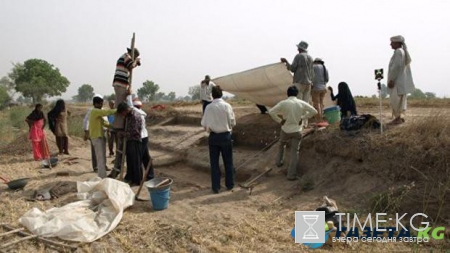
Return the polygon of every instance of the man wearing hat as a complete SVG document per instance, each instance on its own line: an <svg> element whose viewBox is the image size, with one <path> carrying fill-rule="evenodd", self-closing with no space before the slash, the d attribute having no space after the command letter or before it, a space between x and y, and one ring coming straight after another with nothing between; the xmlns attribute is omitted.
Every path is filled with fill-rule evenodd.
<svg viewBox="0 0 450 253"><path fill-rule="evenodd" d="M313 59L307 52L308 46L308 42L302 41L297 45L298 53L295 57L291 65L285 58L281 58L281 62L285 63L288 70L294 73L293 79L293 83L297 88L299 92L298 94L298 98L308 103L310 99L311 87L313 84L314 73L313 66ZM302 123L305 128L308 124L308 121L306 120Z"/></svg>
<svg viewBox="0 0 450 253"><path fill-rule="evenodd" d="M202 110L203 114L204 114L206 106L211 103L213 99L211 93L212 87L216 86L211 80L209 75L206 75L204 80L201 81L200 88L200 99L202 103Z"/></svg>
<svg viewBox="0 0 450 253"><path fill-rule="evenodd" d="M403 36L398 35L390 38L391 43L391 47L394 51L394 53L390 60L388 74L388 92L390 96L390 103L394 118L395 119L388 124L400 124L404 122L404 120L400 115L406 111L407 100L407 94L411 93L415 90L410 65L411 59Z"/></svg>
<svg viewBox="0 0 450 253"><path fill-rule="evenodd" d="M313 63L314 75L312 91L312 99L314 107L318 112L317 116L318 122L323 121L324 98L326 94L326 84L328 83L329 79L328 71L324 65L324 61L320 58L315 58Z"/></svg>
<svg viewBox="0 0 450 253"><path fill-rule="evenodd" d="M117 61L115 74L114 76L113 85L115 93L115 105L117 106L121 103L125 101L127 97L130 93L129 89L130 87L129 79L131 70L137 66L140 66L139 50L136 48L134 48L134 60L131 56L133 51L129 48L127 48L127 53L123 54ZM116 115L114 123L113 128L118 129L124 129L124 122L123 117L120 117L120 115Z"/></svg>

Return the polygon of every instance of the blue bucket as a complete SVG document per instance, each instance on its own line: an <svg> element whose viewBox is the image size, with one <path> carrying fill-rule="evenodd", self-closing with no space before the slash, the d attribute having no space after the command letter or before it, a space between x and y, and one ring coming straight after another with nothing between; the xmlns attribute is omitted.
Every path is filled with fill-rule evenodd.
<svg viewBox="0 0 450 253"><path fill-rule="evenodd" d="M158 177L160 178L155 178L150 180L145 183L146 188L147 187L151 200L152 206L154 210L163 210L168 208L168 206L170 198L170 187L173 182L174 181L170 178L164 177ZM157 187L156 186L160 183L168 178L170 180L169 181L161 186Z"/></svg>

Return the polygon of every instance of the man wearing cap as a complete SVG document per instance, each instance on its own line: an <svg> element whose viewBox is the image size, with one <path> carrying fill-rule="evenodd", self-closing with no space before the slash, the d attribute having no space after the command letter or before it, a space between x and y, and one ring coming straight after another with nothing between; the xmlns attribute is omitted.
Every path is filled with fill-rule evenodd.
<svg viewBox="0 0 450 253"><path fill-rule="evenodd" d="M320 58L315 58L313 63L314 75L312 91L312 99L314 107L318 112L317 117L318 122L323 120L324 99L326 92L327 94L326 87L327 82L328 84L329 78L328 71L324 65L324 61Z"/></svg>
<svg viewBox="0 0 450 253"><path fill-rule="evenodd" d="M390 60L388 74L388 92L390 96L390 103L394 118L395 119L388 124L400 124L404 122L404 120L400 115L406 111L407 101L407 94L412 93L415 88L410 67L411 59L403 36L398 35L390 38L391 44L391 48L394 49L394 53Z"/></svg>
<svg viewBox="0 0 450 253"><path fill-rule="evenodd" d="M313 66L313 59L307 52L309 46L307 42L302 41L297 45L298 53L295 57L291 65L285 58L281 58L281 62L285 63L288 70L294 73L293 80L293 84L298 90L298 98L308 103L309 103L311 91L311 87L313 84L314 73ZM306 120L302 123L305 127L308 125L308 121Z"/></svg>
<svg viewBox="0 0 450 253"><path fill-rule="evenodd" d="M147 168L152 159L149 151L148 144L149 137L146 122L146 116L147 116L146 112L142 110L142 102L138 99L140 98L136 98L132 100L132 105L134 106L134 110L138 112L141 117L142 123L141 137L142 149L142 153L141 158L144 169L148 169ZM154 178L154 171L153 164L150 164L149 172L147 176L146 180L149 180Z"/></svg>
<svg viewBox="0 0 450 253"><path fill-rule="evenodd" d="M300 147L302 136L302 127L301 122L317 114L317 111L309 104L297 98L298 94L298 89L294 86L292 86L287 89L287 94L288 98L280 102L269 110L269 114L276 122L281 124L280 142L278 154L276 162L277 166L279 167L283 166L284 160L284 151L287 144L290 143L290 163L287 172L287 180L297 180L297 166ZM282 118L279 117L280 114Z"/></svg>
<svg viewBox="0 0 450 253"><path fill-rule="evenodd" d="M134 60L131 56L132 52L131 48L127 48L127 53L123 54L117 61L115 74L114 76L113 85L115 93L115 105L117 106L121 103L125 101L127 97L131 92L129 90L130 86L129 79L131 70L137 66L141 64L139 56L140 54L138 49L134 47ZM116 115L114 123L114 128L119 129L124 129L124 120L120 115Z"/></svg>
<svg viewBox="0 0 450 253"><path fill-rule="evenodd" d="M234 113L231 105L226 102L222 99L223 94L221 88L218 86L213 86L211 90L213 101L206 108L202 119L201 124L209 134L209 150L211 171L212 191L217 194L220 190L221 186L221 173L219 163L220 154L222 154L223 161L225 169L225 185L228 190L232 190L234 186L234 172L232 150L232 135L231 133L232 129L236 124Z"/></svg>
<svg viewBox="0 0 450 253"><path fill-rule="evenodd" d="M206 106L211 103L213 99L211 93L211 91L212 87L216 86L211 80L209 75L206 75L204 80L201 81L200 88L200 99L202 103L202 113L204 114Z"/></svg>
<svg viewBox="0 0 450 253"><path fill-rule="evenodd" d="M116 113L116 109L102 110L103 104L103 98L99 97L94 97L93 102L94 108L91 110L89 118L89 136L94 147L96 160L97 161L98 175L101 179L106 177L106 148L105 127L110 127L108 121L105 117Z"/></svg>

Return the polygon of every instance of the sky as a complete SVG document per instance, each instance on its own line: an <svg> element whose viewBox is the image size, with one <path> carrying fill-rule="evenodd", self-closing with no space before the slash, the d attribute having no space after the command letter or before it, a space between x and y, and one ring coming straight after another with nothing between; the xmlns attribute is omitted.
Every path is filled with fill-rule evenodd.
<svg viewBox="0 0 450 253"><path fill-rule="evenodd" d="M40 0L0 0L0 30L2 34L0 48L0 77L7 75L12 69L12 63L21 63L32 58L43 59L56 66L71 83L61 98L70 99L82 84L93 85L95 93L108 95L113 93L112 82L116 61L130 45L133 31L136 35L136 47L140 50L142 65L133 71L133 90L137 91L147 79L160 85L160 91L167 93L173 91L179 96L187 95L189 87L197 85L207 74L214 78L278 62L282 56L291 62L297 52L296 45L302 40L309 42L309 55L323 59L330 75L329 85L336 88L339 82L344 81L348 83L354 95L376 95L376 83L373 69L384 68L386 72L392 53L389 38L395 35L404 35L412 60L411 66L416 88L442 96L450 97L450 71L447 60L450 56L450 1L444 0L380 0L374 1L352 0L326 0L316 1L294 0L188 0L168 0L164 1L148 0Z"/></svg>

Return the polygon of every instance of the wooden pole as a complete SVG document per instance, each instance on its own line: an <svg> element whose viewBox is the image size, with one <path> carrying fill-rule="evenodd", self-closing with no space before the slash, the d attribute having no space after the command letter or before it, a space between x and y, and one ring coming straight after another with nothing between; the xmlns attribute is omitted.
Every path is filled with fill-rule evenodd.
<svg viewBox="0 0 450 253"><path fill-rule="evenodd" d="M126 146L127 138L125 137L123 137L123 141L122 142L123 144L121 165L120 169L120 173L119 180L123 180L124 178L124 174L125 170L124 167L126 156ZM130 46L131 52L131 57L133 61L133 66L135 63L134 64L135 58L135 54L134 50L135 46L135 34L133 31L133 35L131 41L131 48ZM133 68L131 68L129 75L129 83L128 90L130 95L131 95L132 79ZM125 129L123 130L127 131L128 122L125 118Z"/></svg>

